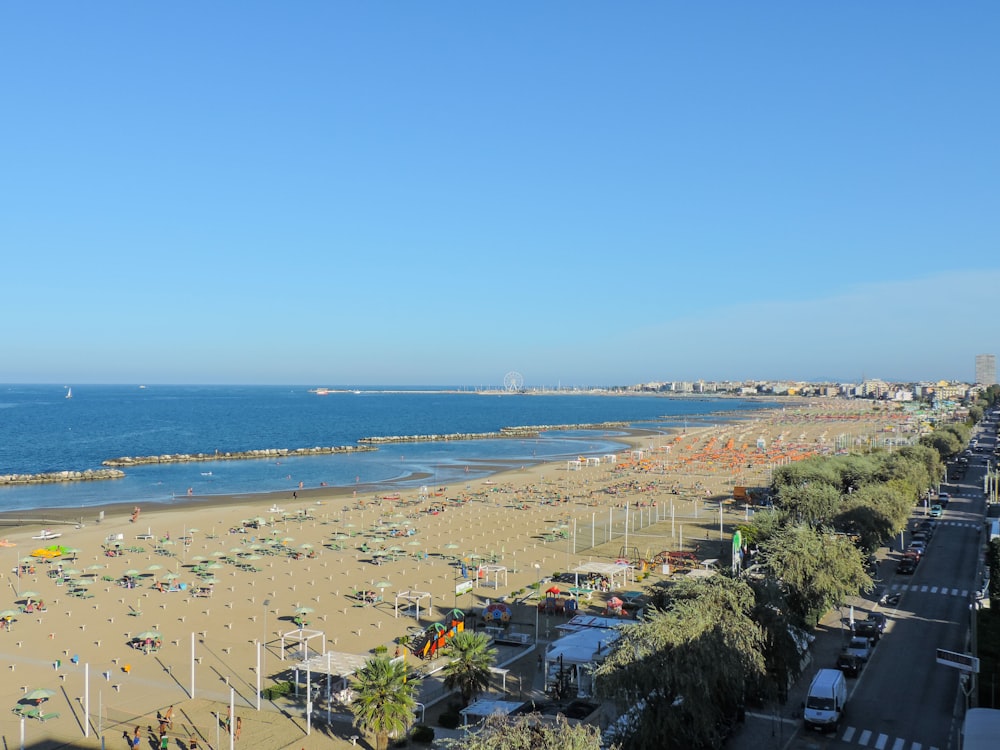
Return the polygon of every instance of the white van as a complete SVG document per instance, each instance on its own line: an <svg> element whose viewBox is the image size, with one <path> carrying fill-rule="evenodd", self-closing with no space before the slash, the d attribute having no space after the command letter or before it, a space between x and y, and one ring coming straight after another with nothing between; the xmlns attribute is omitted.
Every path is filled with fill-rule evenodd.
<svg viewBox="0 0 1000 750"><path fill-rule="evenodd" d="M814 677L807 694L804 706L804 722L807 729L811 728L821 731L836 731L844 714L847 700L847 686L844 674L839 669L820 669Z"/></svg>

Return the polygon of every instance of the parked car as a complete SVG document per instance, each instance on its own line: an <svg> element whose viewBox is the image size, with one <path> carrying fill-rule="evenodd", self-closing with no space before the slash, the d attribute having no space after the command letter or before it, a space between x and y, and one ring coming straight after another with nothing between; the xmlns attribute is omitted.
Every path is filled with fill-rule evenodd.
<svg viewBox="0 0 1000 750"><path fill-rule="evenodd" d="M912 558L904 558L898 563L896 573L902 575L911 575L915 573L917 566L916 560Z"/></svg>
<svg viewBox="0 0 1000 750"><path fill-rule="evenodd" d="M912 540L908 546L907 552L913 552L921 556L925 553L926 549L926 543L921 540Z"/></svg>
<svg viewBox="0 0 1000 750"><path fill-rule="evenodd" d="M874 623L880 635L885 632L885 630L887 623L887 618L882 612L872 612L867 615L866 622Z"/></svg>
<svg viewBox="0 0 1000 750"><path fill-rule="evenodd" d="M838 656L836 662L836 667L847 676L852 677L857 677L861 672L865 664L864 660L853 654L843 651Z"/></svg>
<svg viewBox="0 0 1000 750"><path fill-rule="evenodd" d="M943 508L947 507L950 500L950 494L942 491L938 496L938 504Z"/></svg>
<svg viewBox="0 0 1000 750"><path fill-rule="evenodd" d="M929 513L931 518L941 518L943 514L943 508L940 504L936 504L931 506Z"/></svg>
<svg viewBox="0 0 1000 750"><path fill-rule="evenodd" d="M867 638L873 644L877 643L882 633L875 622L867 620L854 621L853 630L855 635Z"/></svg>
<svg viewBox="0 0 1000 750"><path fill-rule="evenodd" d="M871 655L872 651L872 645L870 639L864 636L855 635L850 640L846 648L846 653L856 656L863 661L867 662Z"/></svg>

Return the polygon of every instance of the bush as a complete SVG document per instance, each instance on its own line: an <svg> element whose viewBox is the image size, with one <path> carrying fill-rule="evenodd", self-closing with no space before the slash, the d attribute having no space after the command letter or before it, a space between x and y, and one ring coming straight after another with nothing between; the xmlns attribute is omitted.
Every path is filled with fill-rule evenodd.
<svg viewBox="0 0 1000 750"><path fill-rule="evenodd" d="M381 657L386 655L388 651L388 647L383 644L377 646L373 649L373 653L374 653L376 657Z"/></svg>
<svg viewBox="0 0 1000 750"><path fill-rule="evenodd" d="M416 743L425 744L429 744L433 742L435 733L433 728L422 724L418 724L413 727L411 734L411 740Z"/></svg>
<svg viewBox="0 0 1000 750"><path fill-rule="evenodd" d="M460 725L461 717L457 709L449 709L449 710L441 714L438 720L440 726L446 729L455 729Z"/></svg>
<svg viewBox="0 0 1000 750"><path fill-rule="evenodd" d="M279 697L293 692L294 688L293 682L288 681L278 683L273 686L266 688L262 690L262 697L266 700L273 700Z"/></svg>

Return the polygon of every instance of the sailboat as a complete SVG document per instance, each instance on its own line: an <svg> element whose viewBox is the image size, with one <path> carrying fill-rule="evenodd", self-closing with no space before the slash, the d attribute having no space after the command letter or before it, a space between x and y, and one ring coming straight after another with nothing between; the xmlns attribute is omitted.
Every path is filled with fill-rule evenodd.
<svg viewBox="0 0 1000 750"><path fill-rule="evenodd" d="M72 394L72 388L68 386L67 390L67 394L66 392L65 398L70 399L73 397Z"/></svg>

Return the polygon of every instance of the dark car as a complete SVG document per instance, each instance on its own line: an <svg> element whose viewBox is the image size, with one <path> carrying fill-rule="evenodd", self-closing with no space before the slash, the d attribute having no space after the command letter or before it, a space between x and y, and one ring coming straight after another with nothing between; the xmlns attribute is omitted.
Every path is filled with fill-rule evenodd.
<svg viewBox="0 0 1000 750"><path fill-rule="evenodd" d="M853 677L858 677L864 666L864 660L855 655L845 652L841 652L838 656L836 662L836 668L843 672L846 676Z"/></svg>
<svg viewBox="0 0 1000 750"><path fill-rule="evenodd" d="M881 635L885 630L887 623L887 617L880 612L873 612L868 615L865 622L873 623L877 629L878 633Z"/></svg>
<svg viewBox="0 0 1000 750"><path fill-rule="evenodd" d="M866 620L854 621L853 630L856 635L866 637L873 643L877 643L881 636L881 631L876 622Z"/></svg>
<svg viewBox="0 0 1000 750"><path fill-rule="evenodd" d="M907 557L901 560L898 564L896 570L897 574L906 575L911 575L915 573L917 565L917 562L912 558Z"/></svg>

